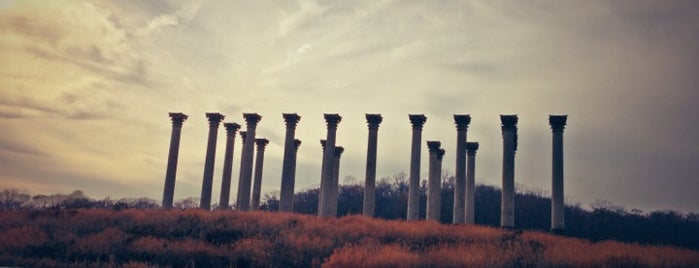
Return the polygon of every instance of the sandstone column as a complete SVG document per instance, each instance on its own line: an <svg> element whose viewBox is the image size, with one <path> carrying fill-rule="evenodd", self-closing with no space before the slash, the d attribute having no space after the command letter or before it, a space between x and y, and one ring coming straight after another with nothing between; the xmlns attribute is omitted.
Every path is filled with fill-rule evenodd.
<svg viewBox="0 0 699 268"><path fill-rule="evenodd" d="M237 204L237 208L240 210L245 211L249 210L251 191L252 173L255 137L257 124L261 120L261 116L255 113L244 113L243 115L246 121L246 131L243 148L241 172L240 174Z"/></svg>
<svg viewBox="0 0 699 268"><path fill-rule="evenodd" d="M475 161L476 153L479 147L479 143L475 142L467 142L466 147L468 156L467 159L466 186L466 194L465 217L465 223L470 224L475 224Z"/></svg>
<svg viewBox="0 0 699 268"><path fill-rule="evenodd" d="M236 123L224 123L227 133L226 148L225 148L223 173L221 190L220 194L219 209L229 209L229 201L232 173L233 158L234 146L234 142L237 130L240 128L240 125Z"/></svg>
<svg viewBox="0 0 699 268"><path fill-rule="evenodd" d="M455 154L456 162L453 208L453 224L461 224L465 222L465 201L467 197L466 195L466 154L467 132L468 126L471 120L470 115L454 115L454 121L456 125L457 133L456 150Z"/></svg>
<svg viewBox="0 0 699 268"><path fill-rule="evenodd" d="M552 131L552 182L551 213L551 233L558 234L563 234L565 229L564 214L564 183L563 160L563 133L567 119L567 115L549 115L549 121Z"/></svg>
<svg viewBox="0 0 699 268"><path fill-rule="evenodd" d="M440 221L441 197L441 177L438 173L438 156L440 153L440 149L441 143L438 141L427 141L427 143L429 154L428 188L427 193L426 219L429 220Z"/></svg>
<svg viewBox="0 0 699 268"><path fill-rule="evenodd" d="M285 137L283 162L281 183L280 198L279 211L291 212L293 207L293 199L295 179L295 160L294 160L297 148L294 139L296 126L301 117L294 113L292 114L283 114L286 126L286 133Z"/></svg>
<svg viewBox="0 0 699 268"><path fill-rule="evenodd" d="M257 147L255 166L254 182L253 187L251 206L251 210L258 210L260 202L261 186L263 170L264 160L264 153L266 145L270 142L266 139L262 138L263 139L257 139L255 140Z"/></svg>
<svg viewBox="0 0 699 268"><path fill-rule="evenodd" d="M169 113L172 123L171 139L168 156L168 160L166 172L162 206L164 208L172 208L173 204L178 158L182 124L189 117L182 113Z"/></svg>
<svg viewBox="0 0 699 268"><path fill-rule="evenodd" d="M243 147L241 151L241 157L239 169L238 192L237 191L236 201L236 209L239 209L238 205L238 201L240 198L240 190L242 187L242 181L239 179L242 177L242 173L243 173L242 167L245 166L245 157L246 151L244 150L244 146L245 146L247 132L245 131L241 131L239 132L241 139L241 147Z"/></svg>
<svg viewBox="0 0 699 268"><path fill-rule="evenodd" d="M514 173L515 169L515 153L517 145L517 127L516 125L518 120L517 115L501 115L503 142L503 161L501 203L501 228L510 229L515 228L515 177Z"/></svg>
<svg viewBox="0 0 699 268"><path fill-rule="evenodd" d="M413 114L409 115L412 126L412 135L411 156L408 199L407 212L407 220L410 221L419 220L419 205L420 163L422 128L427 118L421 114Z"/></svg>
<svg viewBox="0 0 699 268"><path fill-rule="evenodd" d="M292 162L291 167L292 165L291 178L291 182L292 182L290 187L292 190L291 198L288 212L292 212L293 210L293 191L294 187L296 170L297 156L298 149L301 145L301 141L295 138L294 143L294 152L293 157L291 161Z"/></svg>
<svg viewBox="0 0 699 268"><path fill-rule="evenodd" d="M366 167L365 188L363 207L363 215L369 217L373 217L375 209L375 185L376 175L377 141L378 131L379 125L382 121L382 116L379 114L366 114L366 118L369 131L368 138L367 161Z"/></svg>
<svg viewBox="0 0 699 268"><path fill-rule="evenodd" d="M324 200L323 197L323 190L327 187L326 184L327 182L322 179L324 175L325 171L325 160L324 156L326 145L326 141L327 140L324 139L320 140L321 147L323 154L323 156L321 164L321 181L318 196L319 200L318 204L319 208L318 212L320 216L320 211L321 201Z"/></svg>
<svg viewBox="0 0 699 268"><path fill-rule="evenodd" d="M341 120L341 116L337 114L324 114L327 126L327 134L325 147L323 155L323 162L321 182L321 192L318 212L320 216L329 217L333 217L332 212L332 204L331 200L332 196L331 188L334 172L334 168L335 148L337 127Z"/></svg>
<svg viewBox="0 0 699 268"><path fill-rule="evenodd" d="M206 113L209 123L209 132L204 172L200 204L200 209L211 210L211 200L215 155L218 126L225 116L219 113Z"/></svg>
<svg viewBox="0 0 699 268"><path fill-rule="evenodd" d="M340 164L341 156L345 148L336 145L335 150L335 156L333 162L333 178L331 188L332 195L330 199L330 216L335 217L337 216L338 201L339 195L339 176Z"/></svg>

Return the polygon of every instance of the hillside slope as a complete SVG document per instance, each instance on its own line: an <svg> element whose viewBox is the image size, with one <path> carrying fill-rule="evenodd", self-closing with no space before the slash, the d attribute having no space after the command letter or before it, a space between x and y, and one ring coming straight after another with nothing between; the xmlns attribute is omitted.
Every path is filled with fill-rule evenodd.
<svg viewBox="0 0 699 268"><path fill-rule="evenodd" d="M61 210L0 212L0 266L81 267L107 266L140 267L161 266L184 267L362 267L381 266L420 267L471 266L482 267L505 266L511 267L548 266L586 267L593 266L637 266L670 267L699 265L699 251L667 247L645 246L610 241L595 243L575 238L558 237L538 232L511 232L488 227L443 225L435 222L414 222L379 220L356 216L350 216L337 219L325 219L312 216L286 213L184 210L119 210Z"/></svg>

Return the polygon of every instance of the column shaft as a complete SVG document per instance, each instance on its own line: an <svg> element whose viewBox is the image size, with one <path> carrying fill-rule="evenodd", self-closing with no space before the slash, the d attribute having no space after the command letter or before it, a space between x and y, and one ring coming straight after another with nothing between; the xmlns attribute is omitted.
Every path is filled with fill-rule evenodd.
<svg viewBox="0 0 699 268"><path fill-rule="evenodd" d="M551 115L549 119L552 130L552 175L551 220L551 232L553 233L562 234L565 229L565 219L564 214L565 210L564 203L564 180L563 157L563 132L566 122L567 116L557 116Z"/></svg>
<svg viewBox="0 0 699 268"><path fill-rule="evenodd" d="M367 156L365 186L363 209L363 215L369 217L373 217L375 210L375 187L376 173L377 149L378 127L382 120L381 114L367 114L366 117L369 131L368 135Z"/></svg>
<svg viewBox="0 0 699 268"><path fill-rule="evenodd" d="M465 216L465 223L470 224L475 224L475 162L476 152L479 146L478 142L468 142L466 146L467 148L467 162L466 185L466 193Z"/></svg>
<svg viewBox="0 0 699 268"><path fill-rule="evenodd" d="M257 150L256 153L254 181L253 188L252 196L251 205L250 209L254 211L259 209L261 190L262 176L263 172L264 158L265 147L268 143L268 139L256 139Z"/></svg>
<svg viewBox="0 0 699 268"><path fill-rule="evenodd" d="M467 133L468 125L471 119L469 115L453 115L457 130L456 152L455 153L456 163L454 187L453 213L452 222L455 224L461 224L465 222L465 202L467 197L466 194L466 153Z"/></svg>
<svg viewBox="0 0 699 268"><path fill-rule="evenodd" d="M215 154L217 139L217 132L219 124L224 118L224 115L217 113L205 113L209 121L209 131L205 164L202 187L200 202L200 209L211 210L211 201L214 165L215 161Z"/></svg>
<svg viewBox="0 0 699 268"><path fill-rule="evenodd" d="M419 220L419 201L420 167L420 163L422 128L426 120L425 115L408 115L412 125L411 159L410 166L408 199L407 210L407 220L412 221Z"/></svg>
<svg viewBox="0 0 699 268"><path fill-rule="evenodd" d="M236 132L240 127L240 125L233 123L224 123L227 133L226 145L224 157L224 163L220 196L219 207L221 209L229 209L229 202L231 183L232 173L233 157L234 147Z"/></svg>
<svg viewBox="0 0 699 268"><path fill-rule="evenodd" d="M172 208L173 205L177 166L178 164L178 158L182 124L186 120L188 116L182 113L170 113L169 115L172 121L171 139L169 148L167 168L166 170L165 183L162 204L162 208Z"/></svg>
<svg viewBox="0 0 699 268"><path fill-rule="evenodd" d="M292 171L291 172L291 184L290 188L293 190L294 188L296 170L297 156L298 149L301 145L301 141L297 139L295 139L294 145L295 143L294 153L291 162ZM290 206L288 210L289 212L293 211L293 191L292 192L291 198L289 207Z"/></svg>
<svg viewBox="0 0 699 268"><path fill-rule="evenodd" d="M294 181L295 163L294 158L296 154L295 137L295 131L296 125L301 118L296 114L283 114L286 124L286 132L284 146L284 154L282 172L280 198L279 211L291 212L293 208Z"/></svg>
<svg viewBox="0 0 699 268"><path fill-rule="evenodd" d="M331 193L330 204L329 208L331 212L330 213L331 216L337 216L338 203L339 193L339 179L340 169L341 155L344 149L344 148L336 145L335 152L335 156L333 162L333 179L330 186L331 188Z"/></svg>
<svg viewBox="0 0 699 268"><path fill-rule="evenodd" d="M331 189L334 173L334 163L335 153L336 133L338 124L342 118L337 114L326 114L324 115L327 126L327 134L323 158L323 162L321 184L321 193L318 212L319 216L328 217L336 217L331 213L333 212L331 198L332 200L332 187Z"/></svg>
<svg viewBox="0 0 699 268"><path fill-rule="evenodd" d="M253 113L247 113L242 115L245 117L247 130L244 142L243 151L244 149L243 159L244 164L241 168L241 173L240 182L241 188L238 189L238 195L237 206L239 210L245 211L249 210L251 193L251 187L253 171L253 165L254 147L257 123L262 119L260 115Z"/></svg>
<svg viewBox="0 0 699 268"><path fill-rule="evenodd" d="M242 194L241 190L243 187L243 179L242 181L243 173L243 168L246 164L246 159L248 159L244 156L247 154L247 150L246 152L245 147L247 132L245 131L241 131L239 132L241 139L241 148L242 146L241 153L241 158L240 162L239 171L238 189L236 197L236 209L240 209L239 203L238 202L241 198L241 194Z"/></svg>
<svg viewBox="0 0 699 268"><path fill-rule="evenodd" d="M440 221L441 203L441 180L438 168L438 155L440 152L440 141L428 141L427 144L429 152L428 184L427 195L426 220Z"/></svg>
<svg viewBox="0 0 699 268"><path fill-rule="evenodd" d="M517 116L501 116L503 134L503 161L501 203L501 222L500 226L503 228L515 228L515 157L516 135L516 128Z"/></svg>

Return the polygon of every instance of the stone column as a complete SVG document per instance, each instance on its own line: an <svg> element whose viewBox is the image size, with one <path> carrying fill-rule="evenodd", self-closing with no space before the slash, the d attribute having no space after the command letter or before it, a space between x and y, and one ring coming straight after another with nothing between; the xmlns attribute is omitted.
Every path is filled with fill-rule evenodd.
<svg viewBox="0 0 699 268"><path fill-rule="evenodd" d="M219 208L222 209L229 209L229 200L231 184L232 172L233 158L234 146L234 142L237 130L240 128L240 125L236 123L224 123L227 133L227 137L224 158L224 165L223 170L222 183L220 195Z"/></svg>
<svg viewBox="0 0 699 268"><path fill-rule="evenodd" d="M292 212L293 210L293 192L295 181L295 179L297 158L298 147L299 148L301 144L301 141L295 138L294 143L294 153L291 162L292 162L291 167L292 165L291 178L291 185L290 187L292 190L290 203L288 212Z"/></svg>
<svg viewBox="0 0 699 268"><path fill-rule="evenodd" d="M301 117L294 113L292 114L283 114L286 126L286 133L285 137L283 161L281 184L280 198L279 211L291 212L293 208L293 202L295 170L295 157L297 148L296 148L294 139L296 126Z"/></svg>
<svg viewBox="0 0 699 268"><path fill-rule="evenodd" d="M213 176L217 135L218 126L225 116L219 113L206 113L209 123L209 132L204 171L200 204L200 209L211 210L211 201Z"/></svg>
<svg viewBox="0 0 699 268"><path fill-rule="evenodd" d="M458 115L454 114L454 120L457 130L456 153L455 151L456 164L454 190L453 211L453 224L461 224L465 222L465 201L467 197L466 195L466 154L467 132L468 126L471 120L470 115Z"/></svg>
<svg viewBox="0 0 699 268"><path fill-rule="evenodd" d="M467 159L466 186L466 193L465 216L465 223L470 224L475 224L475 161L476 153L479 147L479 142L467 142L466 147L468 156Z"/></svg>
<svg viewBox="0 0 699 268"><path fill-rule="evenodd" d="M245 166L245 157L246 152L244 148L246 140L247 132L245 131L241 131L239 132L241 139L241 147L243 147L243 149L241 149L241 157L239 169L238 191L237 194L236 199L236 209L239 209L238 205L238 201L240 198L240 190L242 187L242 181L239 179L242 177L242 173L243 173L242 167Z"/></svg>
<svg viewBox="0 0 699 268"><path fill-rule="evenodd" d="M426 219L429 220L440 221L441 197L441 179L438 173L438 156L440 153L440 149L441 143L438 141L427 141L427 143L429 154L428 188L427 193Z"/></svg>
<svg viewBox="0 0 699 268"><path fill-rule="evenodd" d="M511 229L515 228L515 153L517 145L517 127L516 125L518 120L517 115L501 115L503 142L503 161L501 203L501 228Z"/></svg>
<svg viewBox="0 0 699 268"><path fill-rule="evenodd" d="M551 213L551 233L558 234L563 234L565 229L564 214L564 183L563 160L563 134L567 119L567 115L549 115L549 121L552 131L552 182Z"/></svg>
<svg viewBox="0 0 699 268"><path fill-rule="evenodd" d="M337 216L337 212L339 195L339 176L340 164L341 156L345 148L336 145L335 150L335 156L333 162L333 178L331 186L330 184L332 195L330 199L330 216L335 217Z"/></svg>
<svg viewBox="0 0 699 268"><path fill-rule="evenodd" d="M421 114L412 114L408 116L412 125L412 134L411 157L409 180L409 187L407 211L407 220L410 221L419 220L419 206L420 162L422 129L427 118Z"/></svg>
<svg viewBox="0 0 699 268"><path fill-rule="evenodd" d="M242 159L241 163L242 163L240 174L237 204L237 208L240 210L245 211L249 210L251 191L252 174L254 147L257 123L261 120L261 116L255 113L244 113L243 115L246 121L246 127L247 127L244 141Z"/></svg>
<svg viewBox="0 0 699 268"><path fill-rule="evenodd" d="M322 149L323 156L321 164L321 181L318 196L319 200L318 204L319 208L318 212L320 216L320 211L321 201L324 200L323 197L323 190L327 187L326 184L327 182L322 179L324 175L325 171L325 160L324 156L326 145L326 141L327 140L324 139L320 140L321 149Z"/></svg>
<svg viewBox="0 0 699 268"><path fill-rule="evenodd" d="M171 138L168 156L168 160L165 179L165 183L162 204L162 208L172 208L173 204L178 158L182 124L189 117L182 113L169 113L172 123L172 127Z"/></svg>
<svg viewBox="0 0 699 268"><path fill-rule="evenodd" d="M377 140L379 124L382 122L382 116L379 114L366 114L366 118L369 130L368 139L367 157L364 198L363 207L363 215L369 217L373 217L375 209L375 191L376 169L377 147Z"/></svg>
<svg viewBox="0 0 699 268"><path fill-rule="evenodd" d="M327 126L327 134L325 147L323 155L323 162L321 184L321 192L318 212L320 216L329 217L333 216L332 204L331 200L332 196L331 187L333 178L336 136L337 127L341 120L341 116L337 114L324 114Z"/></svg>
<svg viewBox="0 0 699 268"><path fill-rule="evenodd" d="M251 210L257 210L259 209L261 190L261 186L263 170L264 160L264 155L265 147L270 142L266 139L262 138L263 139L257 139L255 140L257 147L255 166L254 182L253 187L251 206Z"/></svg>

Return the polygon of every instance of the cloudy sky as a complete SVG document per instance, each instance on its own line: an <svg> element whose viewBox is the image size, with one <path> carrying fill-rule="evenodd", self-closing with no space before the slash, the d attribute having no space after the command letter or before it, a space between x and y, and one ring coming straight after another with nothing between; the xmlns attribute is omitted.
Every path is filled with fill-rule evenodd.
<svg viewBox="0 0 699 268"><path fill-rule="evenodd" d="M598 199L646 211L665 208L699 212L699 122L699 1L552 1L248 1L183 1L179 2L119 1L0 1L0 188L19 188L33 193L67 193L79 188L92 197L149 197L161 200L171 126L167 112L184 112L191 117L184 123L175 199L200 195L208 127L204 112L222 112L228 122L243 123L242 112L257 112L263 116L257 135L271 140L266 152L263 192L280 189L284 126L281 112L296 112L302 116L296 136L304 142L299 151L296 191L319 186L321 151L318 140L326 136L322 113L342 114L337 143L345 147L340 176L355 176L360 183L364 180L367 131L364 113L380 113L385 117L379 131L378 177L390 176L409 169L410 135L409 113L424 113L427 117L422 140L441 140L445 148L444 169L453 173L456 130L451 116L456 113L472 114L468 140L481 142L477 160L477 184L500 185L502 144L498 114L519 114L519 145L516 163L516 181L522 188L547 191L550 187L551 135L547 119L549 114L569 114L565 136L565 189L568 202L586 204ZM214 203L219 198L225 131L220 129L214 180ZM240 144L237 137L232 195L236 194ZM423 146L422 173L427 171L427 146Z"/></svg>

